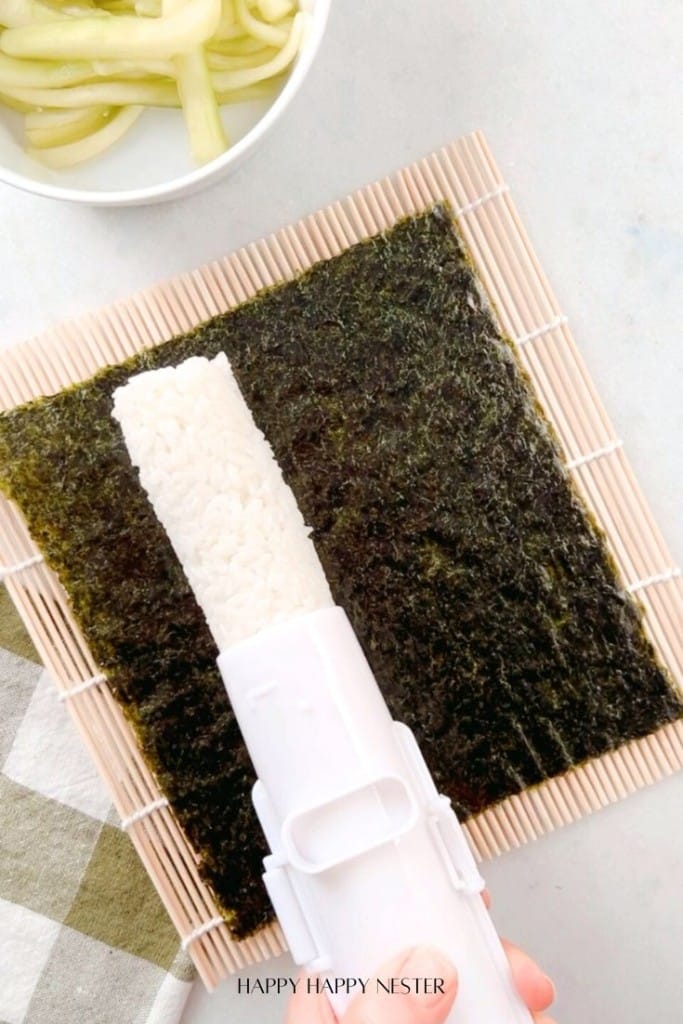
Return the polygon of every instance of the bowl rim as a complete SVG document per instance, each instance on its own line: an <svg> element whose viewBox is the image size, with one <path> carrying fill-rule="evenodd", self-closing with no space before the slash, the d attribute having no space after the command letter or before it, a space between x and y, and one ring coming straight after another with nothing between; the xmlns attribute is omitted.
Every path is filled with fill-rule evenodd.
<svg viewBox="0 0 683 1024"><path fill-rule="evenodd" d="M102 191L67 187L38 181L0 166L0 182L43 197L94 206L128 206L168 199L193 192L200 186L238 162L253 149L283 113L299 90L311 67L320 46L326 27L332 0L316 0L312 16L312 27L288 78L274 102L241 139L214 160L170 181L140 188Z"/></svg>

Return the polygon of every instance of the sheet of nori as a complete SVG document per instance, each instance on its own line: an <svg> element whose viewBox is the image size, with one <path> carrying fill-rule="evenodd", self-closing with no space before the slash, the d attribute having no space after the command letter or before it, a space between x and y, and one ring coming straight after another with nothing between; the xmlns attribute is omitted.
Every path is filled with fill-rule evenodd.
<svg viewBox="0 0 683 1024"><path fill-rule="evenodd" d="M259 425L266 432L309 524L336 599L348 611L395 717L413 727L438 785L464 817L682 715L682 707L642 631L637 607L620 589L600 535L561 468L555 443L509 346L494 325L448 214L438 207L358 246L189 333L60 394L0 417L0 484L25 513L32 535L61 579L92 650L138 734L146 756L202 862L201 868L238 936L247 934L272 914L259 877L264 844L249 803L252 771L217 673L214 645L172 550L136 479L111 411L111 391L135 371L225 350Z"/></svg>

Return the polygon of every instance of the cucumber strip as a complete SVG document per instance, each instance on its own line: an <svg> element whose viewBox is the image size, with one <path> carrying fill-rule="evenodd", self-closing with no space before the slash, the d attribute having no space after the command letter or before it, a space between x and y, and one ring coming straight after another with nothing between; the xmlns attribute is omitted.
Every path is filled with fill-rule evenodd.
<svg viewBox="0 0 683 1024"><path fill-rule="evenodd" d="M110 120L114 113L114 109L107 107L93 107L86 110L78 109L66 113L78 115L62 123L45 123L41 126L32 126L27 113L25 120L25 131L28 148L38 149L54 147L76 142L91 134L101 128ZM56 113L53 111L41 113Z"/></svg>
<svg viewBox="0 0 683 1024"><path fill-rule="evenodd" d="M299 51L304 35L306 24L306 16L301 12L295 16L289 36L284 46L274 58L255 68L248 68L232 71L214 71L211 75L214 89L218 92L234 89L243 88L281 73L292 63Z"/></svg>
<svg viewBox="0 0 683 1024"><path fill-rule="evenodd" d="M176 74L177 87L184 115L192 155L199 164L208 163L226 150L228 144L223 127L203 48L199 47L192 51L174 58L173 63ZM188 0L163 0L163 15L171 16L180 10Z"/></svg>
<svg viewBox="0 0 683 1024"><path fill-rule="evenodd" d="M46 4L42 4L39 0L0 0L0 25L11 28L28 26L40 22L66 20L69 16L63 12Z"/></svg>
<svg viewBox="0 0 683 1024"><path fill-rule="evenodd" d="M276 56L278 51L271 47L266 47L256 53L239 56L227 55L208 49L206 56L207 63L210 69L222 71L256 67L263 64Z"/></svg>
<svg viewBox="0 0 683 1024"><path fill-rule="evenodd" d="M270 98L283 81L285 76L278 76L278 77L262 81L241 89L233 90L216 91L217 102L220 106L243 102L257 101Z"/></svg>
<svg viewBox="0 0 683 1024"><path fill-rule="evenodd" d="M262 40L272 46L281 47L287 42L287 30L261 21L254 16L249 9L245 0L235 0L235 10L238 23L251 35Z"/></svg>
<svg viewBox="0 0 683 1024"><path fill-rule="evenodd" d="M192 155L198 163L202 164L213 160L227 149L228 143L221 120L219 110L210 75L204 55L200 50L175 58L177 73L177 88L184 114Z"/></svg>
<svg viewBox="0 0 683 1024"><path fill-rule="evenodd" d="M88 16L101 17L109 17L109 12L100 9L97 5L86 0L78 0L78 3L73 0L66 0L62 3L56 0L58 6L48 5L52 11L56 10L67 19Z"/></svg>
<svg viewBox="0 0 683 1024"><path fill-rule="evenodd" d="M133 3L128 0L100 0L98 7L108 12L119 14L123 13L130 14L135 13L135 7Z"/></svg>
<svg viewBox="0 0 683 1024"><path fill-rule="evenodd" d="M44 128L65 126L79 120L88 112L89 108L73 108L75 109L57 110L37 110L27 113L25 119L25 128L30 131L43 129ZM96 108L103 110L108 108Z"/></svg>
<svg viewBox="0 0 683 1024"><path fill-rule="evenodd" d="M60 109L79 108L93 105L117 106L142 105L162 107L178 107L180 103L175 82L138 82L112 81L90 83L63 89L15 89L4 93L15 101L32 107Z"/></svg>
<svg viewBox="0 0 683 1024"><path fill-rule="evenodd" d="M99 59L108 58L128 60L143 58L168 58L190 51L206 42L214 33L219 23L221 11L220 0L191 0L174 14L157 18L142 18L126 15L99 18L92 16L6 30L0 37L0 50L12 56L58 60Z"/></svg>
<svg viewBox="0 0 683 1024"><path fill-rule="evenodd" d="M0 90L19 88L63 88L103 78L130 78L143 76L147 79L151 76L168 78L174 75L173 61L152 60L144 61L85 61L55 62L24 60L16 59L0 53Z"/></svg>
<svg viewBox="0 0 683 1024"><path fill-rule="evenodd" d="M26 113L32 110L32 105L20 100L17 98L7 94L0 92L0 105L7 107L9 109L22 113Z"/></svg>
<svg viewBox="0 0 683 1024"><path fill-rule="evenodd" d="M245 41L251 39L241 25L235 25L231 23L223 23L221 20L212 38L212 41ZM259 41L262 46L263 41Z"/></svg>
<svg viewBox="0 0 683 1024"><path fill-rule="evenodd" d="M90 63L97 77L104 78L110 78L117 77L128 78L140 76L170 78L174 77L174 65L171 59L166 60L159 58L151 59L132 60L95 60Z"/></svg>
<svg viewBox="0 0 683 1024"><path fill-rule="evenodd" d="M212 51L238 56L257 53L269 49L275 49L262 41L262 40L244 35L227 38L219 38L217 32L207 44L207 47ZM244 31L240 28L240 32Z"/></svg>
<svg viewBox="0 0 683 1024"><path fill-rule="evenodd" d="M104 127L78 141L48 149L28 149L28 154L50 168L59 169L75 166L101 154L120 140L128 131L143 111L142 106L132 106L124 109L113 116Z"/></svg>
<svg viewBox="0 0 683 1024"><path fill-rule="evenodd" d="M92 64L86 61L61 63L39 61L19 60L0 53L0 91L6 88L43 88L64 87L82 82L97 77Z"/></svg>
<svg viewBox="0 0 683 1024"><path fill-rule="evenodd" d="M257 0L257 7L264 21L273 23L281 20L288 15L292 14L294 7L292 0Z"/></svg>
<svg viewBox="0 0 683 1024"><path fill-rule="evenodd" d="M17 28L57 21L68 21L76 17L90 16L97 18L107 18L109 13L87 2L76 3L69 2L56 6L50 3L43 3L39 0L0 0L0 25L9 28Z"/></svg>

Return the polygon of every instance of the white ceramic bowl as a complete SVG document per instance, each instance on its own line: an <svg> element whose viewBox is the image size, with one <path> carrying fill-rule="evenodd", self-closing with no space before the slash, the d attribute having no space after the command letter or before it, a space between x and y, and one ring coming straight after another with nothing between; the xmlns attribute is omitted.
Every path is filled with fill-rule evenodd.
<svg viewBox="0 0 683 1024"><path fill-rule="evenodd" d="M179 110L150 109L146 111L120 143L92 162L69 170L55 171L44 167L26 155L22 147L21 117L0 106L0 181L43 196L96 206L132 206L158 202L194 192L236 166L250 154L291 102L309 71L326 27L331 0L299 0L301 9L310 12L312 23L303 47L284 84L275 98L222 107L222 116L232 145L223 155L199 168L193 163L189 150L182 114Z"/></svg>

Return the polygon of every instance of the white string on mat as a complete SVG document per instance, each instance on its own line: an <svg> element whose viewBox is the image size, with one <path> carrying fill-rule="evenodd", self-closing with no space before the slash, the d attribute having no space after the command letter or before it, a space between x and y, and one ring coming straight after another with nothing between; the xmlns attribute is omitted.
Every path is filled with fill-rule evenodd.
<svg viewBox="0 0 683 1024"><path fill-rule="evenodd" d="M667 582L681 576L681 569L677 567L671 567L661 572L636 581L630 584L626 588L627 592L632 594L636 592L654 585Z"/></svg>
<svg viewBox="0 0 683 1024"><path fill-rule="evenodd" d="M99 673L81 682L75 684L69 688L58 693L58 700L63 701L68 700L94 687L106 682L106 675Z"/></svg>
<svg viewBox="0 0 683 1024"><path fill-rule="evenodd" d="M225 921L220 917L215 917L204 922L187 935L182 938L181 947L185 951L195 942L209 932L222 925Z"/></svg>
<svg viewBox="0 0 683 1024"><path fill-rule="evenodd" d="M618 450L623 447L623 440L615 439L604 446L591 452L576 458L566 463L565 468L568 470L572 470L606 456Z"/></svg>
<svg viewBox="0 0 683 1024"><path fill-rule="evenodd" d="M169 802L164 796L159 798L140 808L128 816L121 819L121 828L126 831L139 822L143 820L147 817L162 809L169 807Z"/></svg>
<svg viewBox="0 0 683 1024"><path fill-rule="evenodd" d="M0 567L0 581L22 572L34 566L44 562L44 556L39 553L32 556L28 557L22 561L12 566L4 567Z"/></svg>
<svg viewBox="0 0 683 1024"><path fill-rule="evenodd" d="M536 328L527 334L519 337L515 337L514 341L519 348L536 339L561 327L568 323L568 318L564 315L559 315L552 320Z"/></svg>
<svg viewBox="0 0 683 1024"><path fill-rule="evenodd" d="M484 204L510 191L509 186L505 184L501 185L466 204L456 209L455 214L459 217L467 215L474 211Z"/></svg>

